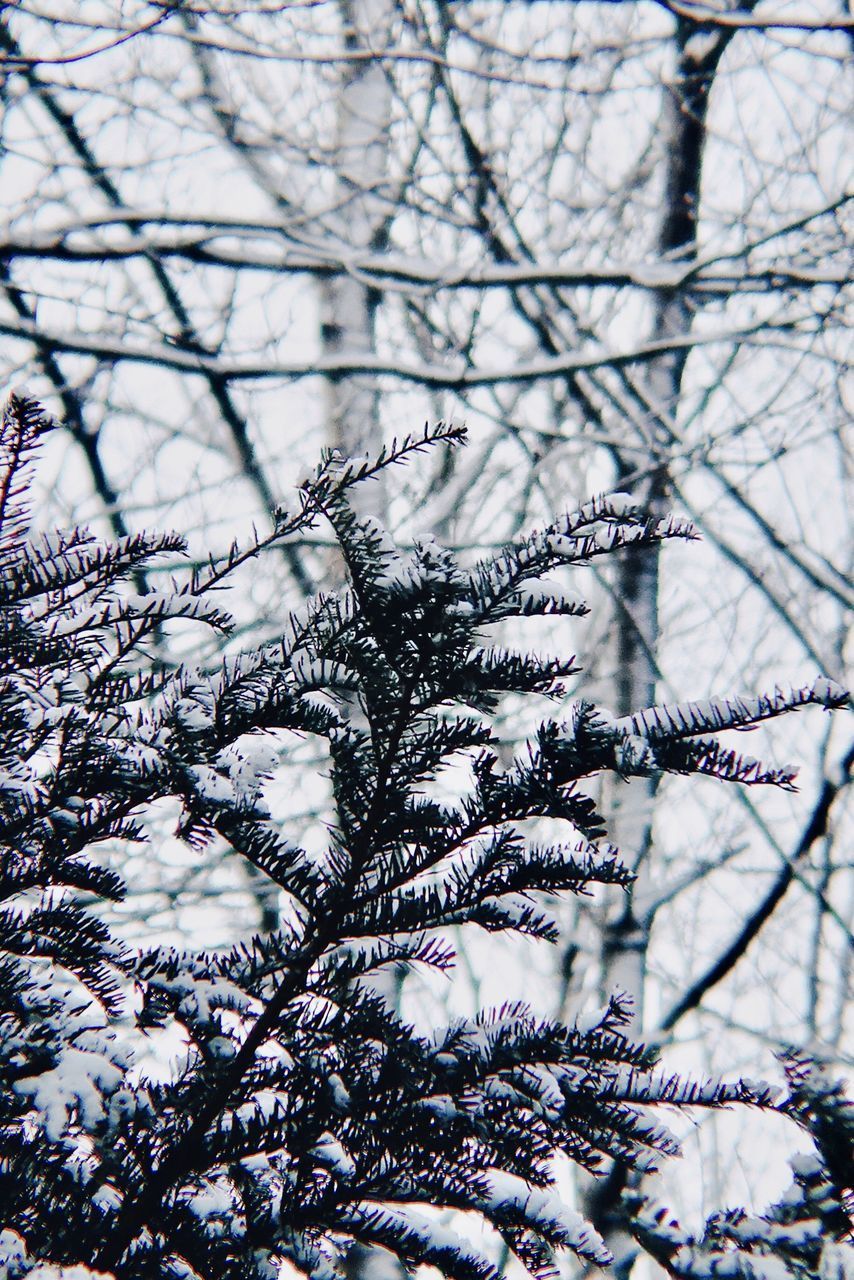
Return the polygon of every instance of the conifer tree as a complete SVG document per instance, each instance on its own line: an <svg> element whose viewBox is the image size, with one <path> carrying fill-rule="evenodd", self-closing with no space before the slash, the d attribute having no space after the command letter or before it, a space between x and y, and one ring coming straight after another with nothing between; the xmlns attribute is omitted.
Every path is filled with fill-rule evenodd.
<svg viewBox="0 0 854 1280"><path fill-rule="evenodd" d="M447 968L454 958L443 931L452 925L554 938L548 898L628 878L583 781L600 774L698 773L747 785L792 786L792 770L768 768L720 744L715 735L805 706L840 707L847 696L824 678L792 692L655 707L618 720L585 701L545 718L520 755L500 763L493 718L505 694L558 701L575 661L511 651L489 642L490 627L512 618L584 614L587 607L543 576L633 547L692 536L686 522L649 518L624 495L606 495L468 568L430 540L405 555L349 502L353 487L438 442L458 443L462 431L441 424L358 463L326 457L293 513L277 512L275 531L161 591L133 592L133 573L182 550L180 537L142 534L107 542L82 529L35 537L27 510L31 467L51 422L35 402L13 395L4 413L0 450L0 1276L272 1280L284 1259L315 1280L332 1280L353 1244L385 1246L409 1268L425 1261L458 1280L494 1280L499 1273L487 1250L446 1229L436 1208L477 1212L536 1277L552 1277L563 1249L597 1266L609 1261L604 1241L554 1193L553 1156L561 1152L594 1173L610 1157L642 1173L677 1146L653 1113L658 1106L774 1105L769 1089L740 1082L684 1082L657 1069L655 1053L627 1037L628 1003L618 992L598 1015L565 1027L515 1004L424 1033L405 1023L370 985L370 975L389 963ZM133 949L121 942L109 913L126 889L109 853L146 835L146 807L168 796L181 802L183 839L198 847L215 838L275 884L289 905L281 929L222 950ZM278 642L224 658L216 670L164 674L147 661L146 643L168 620L194 619L226 633L229 618L211 601L238 565L324 520L331 526L347 571L347 589L318 596L288 618ZM267 785L285 729L325 743L336 811L325 853L317 857L293 843L270 806ZM146 1070L146 1033L177 1027L187 1044L182 1065L166 1081ZM470 770L456 797L436 799L428 784L452 760ZM814 1107L807 1067L792 1065L792 1097ZM565 837L536 841L530 830L543 817ZM639 1234L655 1254L655 1231L638 1208ZM843 1200L822 1221L841 1238Z"/></svg>

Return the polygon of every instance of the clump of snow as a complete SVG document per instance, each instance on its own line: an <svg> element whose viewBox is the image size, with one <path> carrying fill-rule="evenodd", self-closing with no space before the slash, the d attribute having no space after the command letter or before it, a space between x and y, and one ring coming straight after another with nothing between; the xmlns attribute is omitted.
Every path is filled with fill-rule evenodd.
<svg viewBox="0 0 854 1280"><path fill-rule="evenodd" d="M762 1254L753 1253L742 1256L746 1263L746 1269L752 1274L753 1280L791 1280L791 1273L782 1258L769 1254Z"/></svg>
<svg viewBox="0 0 854 1280"><path fill-rule="evenodd" d="M25 1240L16 1232L10 1229L0 1230L0 1280L22 1280L26 1276L28 1280L107 1280L113 1280L112 1275L94 1269L82 1264L64 1266L46 1262L38 1262L33 1266L27 1250Z"/></svg>
<svg viewBox="0 0 854 1280"><path fill-rule="evenodd" d="M765 1104L774 1103L782 1091L779 1086L771 1084L760 1078L754 1078L747 1076L739 1077L739 1082L744 1092Z"/></svg>
<svg viewBox="0 0 854 1280"><path fill-rule="evenodd" d="M23 1271L26 1264L27 1253L25 1241L18 1233L10 1229L3 1229L0 1233L0 1280L15 1280Z"/></svg>
<svg viewBox="0 0 854 1280"><path fill-rule="evenodd" d="M194 730L204 730L210 728L213 723L212 707L195 698L189 697L178 700L174 705L173 713L183 727Z"/></svg>
<svg viewBox="0 0 854 1280"><path fill-rule="evenodd" d="M646 771L655 767L656 763L654 754L651 749L648 740L636 734L628 733L616 745L616 762L617 768L621 773L630 774L640 771Z"/></svg>
<svg viewBox="0 0 854 1280"><path fill-rule="evenodd" d="M658 1240L666 1241L674 1246L678 1246L684 1242L685 1236L678 1223L671 1218L666 1208L656 1201L650 1199L645 1202L637 1215L637 1221L639 1225L653 1231Z"/></svg>
<svg viewBox="0 0 854 1280"><path fill-rule="evenodd" d="M227 779L232 788L234 801L241 806L250 806L258 810L264 778L270 776L278 761L278 753L274 746L259 733L244 736L239 742L223 748L216 756L214 774L218 777ZM268 812L264 805L264 814Z"/></svg>
<svg viewBox="0 0 854 1280"><path fill-rule="evenodd" d="M310 1151L319 1164L336 1174L345 1181L352 1179L356 1172L356 1165L352 1158L340 1142L330 1132L325 1132Z"/></svg>
<svg viewBox="0 0 854 1280"><path fill-rule="evenodd" d="M209 766L203 765L195 765L188 768L187 772L195 781L198 793L202 798L213 803L233 803L236 797L234 787L230 779Z"/></svg>
<svg viewBox="0 0 854 1280"><path fill-rule="evenodd" d="M421 1108L430 1112L442 1120L449 1121L455 1119L459 1114L458 1108L452 1097L446 1094L439 1094L421 1100L420 1104Z"/></svg>
<svg viewBox="0 0 854 1280"><path fill-rule="evenodd" d="M216 1231L222 1231L226 1226L233 1231L236 1226L233 1202L229 1190L221 1184L205 1180L198 1188L186 1197L186 1204L195 1217L203 1220Z"/></svg>
<svg viewBox="0 0 854 1280"><path fill-rule="evenodd" d="M451 1229L437 1216L430 1215L407 1204L396 1203L392 1204L366 1201L344 1209L344 1222L357 1231L366 1215L380 1215L385 1225L410 1245L423 1261L449 1274L478 1274L484 1271L484 1259L477 1249ZM393 1255L385 1250L373 1250L367 1271L368 1280L397 1280L400 1274L400 1265Z"/></svg>
<svg viewBox="0 0 854 1280"><path fill-rule="evenodd" d="M546 1111L554 1116L560 1115L565 1105L565 1099L557 1079L548 1068L542 1065L530 1065L523 1068L522 1075L526 1084L531 1084L541 1104Z"/></svg>
<svg viewBox="0 0 854 1280"><path fill-rule="evenodd" d="M168 1274L175 1280L199 1280L198 1273L182 1258L174 1257L167 1262L168 1270Z"/></svg>
<svg viewBox="0 0 854 1280"><path fill-rule="evenodd" d="M266 734L259 732L254 732L243 737L240 741L240 754L243 761L251 765L258 774L264 774L272 772L277 766L279 758L279 751L274 741Z"/></svg>
<svg viewBox="0 0 854 1280"><path fill-rule="evenodd" d="M375 581L377 586L384 589L411 587L415 584L417 571L412 557L400 553L397 548L392 546L383 549L383 570L377 577Z"/></svg>
<svg viewBox="0 0 854 1280"><path fill-rule="evenodd" d="M118 1189L108 1183L103 1183L94 1193L91 1197L91 1203L106 1213L112 1212L119 1208L123 1202L123 1195Z"/></svg>
<svg viewBox="0 0 854 1280"><path fill-rule="evenodd" d="M263 1280L278 1280L282 1273L280 1266L271 1260L270 1251L265 1249L258 1249L253 1252L253 1262L255 1274Z"/></svg>
<svg viewBox="0 0 854 1280"><path fill-rule="evenodd" d="M31 1098L38 1115L39 1122L49 1140L59 1142L67 1132L75 1111L83 1126L93 1128L105 1115L103 1096L118 1088L123 1079L123 1072L105 1053L88 1051L68 1046L59 1051L55 1067L38 1075L21 1078L13 1083L13 1089L19 1096Z"/></svg>
<svg viewBox="0 0 854 1280"><path fill-rule="evenodd" d="M434 1060L436 1064L444 1069L455 1069L458 1065L458 1059L454 1054L446 1052L441 1052L436 1055Z"/></svg>
<svg viewBox="0 0 854 1280"><path fill-rule="evenodd" d="M70 1266L63 1266L46 1263L42 1263L26 1273L27 1280L114 1280L112 1274L95 1270L82 1264L77 1264Z"/></svg>
<svg viewBox="0 0 854 1280"><path fill-rule="evenodd" d="M602 502L608 514L617 517L624 517L635 513L640 505L637 498L629 492L621 491L617 491L604 495Z"/></svg>
<svg viewBox="0 0 854 1280"><path fill-rule="evenodd" d="M835 703L845 700L847 695L845 689L838 683L826 677L822 676L817 678L811 686L811 692L816 701L824 703Z"/></svg>
<svg viewBox="0 0 854 1280"><path fill-rule="evenodd" d="M523 608L529 607L533 610L539 606L546 607L550 605L556 611L586 613L587 608L584 598L577 593L545 579L527 580L518 584L514 591L514 597L518 599Z"/></svg>
<svg viewBox="0 0 854 1280"><path fill-rule="evenodd" d="M611 1255L602 1238L591 1224L575 1211L568 1208L558 1196L546 1189L531 1187L521 1178L503 1171L491 1169L484 1176L490 1189L482 1204L485 1210L499 1221L504 1217L529 1223L535 1230L539 1222L560 1228L565 1246L587 1257L594 1257L602 1266L611 1262Z"/></svg>
<svg viewBox="0 0 854 1280"><path fill-rule="evenodd" d="M194 1022L206 1023L210 1020L212 1011L216 1009L226 1009L238 1012L248 1011L252 1006L252 1001L238 986L224 978L197 977L188 973L180 973L172 977L156 974L150 975L149 984L178 997L178 1014Z"/></svg>
<svg viewBox="0 0 854 1280"><path fill-rule="evenodd" d="M547 539L548 551L555 556L570 559L576 558L578 554L578 548L579 544L577 539L565 535L557 534L550 534Z"/></svg>
<svg viewBox="0 0 854 1280"><path fill-rule="evenodd" d="M847 1243L827 1242L824 1246L820 1257L818 1270L819 1280L854 1280L854 1247Z"/></svg>
<svg viewBox="0 0 854 1280"><path fill-rule="evenodd" d="M610 1005L606 1004L580 1012L575 1016L574 1029L581 1035L587 1034L600 1027L605 1021L610 1011Z"/></svg>

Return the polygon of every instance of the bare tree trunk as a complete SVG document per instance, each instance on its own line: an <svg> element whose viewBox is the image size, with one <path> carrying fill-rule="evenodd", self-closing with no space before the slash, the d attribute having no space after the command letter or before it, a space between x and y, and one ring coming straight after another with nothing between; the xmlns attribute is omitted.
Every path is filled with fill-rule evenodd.
<svg viewBox="0 0 854 1280"><path fill-rule="evenodd" d="M379 250L385 245L388 210L387 190L390 137L391 90L382 62L377 59L356 59L343 63L343 79L338 102L338 123L334 167L336 175L335 201L329 217L329 228L345 254ZM375 315L379 295L352 275L334 275L322 281L322 340L325 355L372 353L375 348ZM346 377L328 379L328 419L331 442L349 456L361 453L377 444L379 424L379 400L374 380ZM364 53L387 40L394 9L388 0L341 0L340 6L347 52Z"/></svg>
<svg viewBox="0 0 854 1280"><path fill-rule="evenodd" d="M715 73L729 38L723 32L698 35L691 23L679 22L675 36L677 63L672 83L665 89L661 121L666 158L663 214L657 246L660 259L690 262L697 255L697 229L707 108ZM603 940L603 987L624 989L634 997L636 1022L642 1026L648 929L644 907L647 866L652 848L656 779L639 779L616 786L612 811L614 838L639 878L619 905L619 912L607 925ZM619 603L615 628L616 672L616 712L619 717L655 703L658 675L660 550L656 549L625 551L619 566L615 597ZM670 424L676 422L688 349L670 351L649 364L643 390L648 407L646 444L650 464L635 494L653 515L664 516L669 500L669 455L678 441ZM651 339L664 341L690 331L693 313L682 290L661 290L656 296ZM633 464L618 456L619 483L628 482Z"/></svg>
<svg viewBox="0 0 854 1280"><path fill-rule="evenodd" d="M376 58L343 63L334 164L336 178L335 201L329 217L329 229L344 253L381 250L386 240L388 162L389 158L391 93L384 67ZM353 275L335 275L322 280L321 336L324 354L335 356L375 352L375 315L380 296ZM377 449L380 437L379 394L373 379L345 377L327 379L329 440L347 457ZM390 0L339 0L347 52L365 52L387 39L394 10ZM348 1253L344 1270L348 1280L403 1280L407 1273L399 1261L383 1249L356 1244ZM378 481L358 492L359 513L385 517L388 497L384 482ZM391 967L372 976L371 985L393 1007L399 1006L402 977Z"/></svg>
<svg viewBox="0 0 854 1280"><path fill-rule="evenodd" d="M698 35L691 25L679 20L675 34L676 66L671 85L665 87L660 126L665 148L664 205L657 247L661 259L689 262L697 255L697 227L708 102L718 64L728 41L725 32ZM611 832L626 861L638 878L612 905L613 911L602 932L602 990L629 992L634 1000L636 1026L644 1023L644 992L651 920L647 912L657 778L641 778L615 784L610 809ZM615 636L615 711L619 717L655 704L658 680L660 547L624 550L617 569ZM687 353L685 348L668 352L650 363L642 390L649 410L646 419L648 464L640 483L631 484L635 495L652 515L664 516L669 502L669 454L677 442L671 424L677 420ZM628 1276L638 1248L622 1227L620 1197L627 1181L627 1168L616 1162L605 1179L591 1186L587 1199L589 1213L614 1253L616 1274ZM650 339L665 340L689 332L693 316L685 292L663 289L656 295ZM631 483L634 459L616 452L619 485Z"/></svg>

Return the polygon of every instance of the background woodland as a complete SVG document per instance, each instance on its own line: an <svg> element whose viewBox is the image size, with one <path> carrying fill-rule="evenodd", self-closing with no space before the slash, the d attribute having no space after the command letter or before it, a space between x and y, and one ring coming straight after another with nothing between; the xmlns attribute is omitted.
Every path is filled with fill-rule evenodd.
<svg viewBox="0 0 854 1280"><path fill-rule="evenodd" d="M199 565L257 529L262 537L325 446L353 458L428 421L466 421L470 444L359 487L360 515L379 517L404 547L429 533L464 556L480 556L600 492L626 492L655 517L675 511L694 520L702 542L667 544L580 571L591 619L555 618L530 641L564 657L577 653L585 694L620 717L657 703L843 677L850 615L850 341L843 318L850 301L850 10L842 4L466 3L109 4L27 0L0 8L0 191L0 378L37 394L62 421L37 480L36 522L46 528L82 521L117 539L144 528L180 530ZM672 1067L774 1076L773 1052L797 1045L842 1074L851 1069L852 876L845 830L852 751L847 720L816 713L763 726L750 752L801 766L799 793L744 791L681 779L603 780L597 800L636 879L631 887L561 905L557 946L463 942L453 985L400 974L393 996L405 1013L427 1019L525 995L543 1015L568 1018L618 987L635 998L634 1032L665 1047ZM155 858L129 863L123 930L137 944L177 933L190 945L230 944L236 920L274 927L283 904L264 882L209 851L189 858L165 833ZM741 1112L696 1123L688 1136L692 1176L677 1179L686 1212L780 1192L788 1173L773 1170L790 1137ZM311 528L234 573L235 646L259 645L282 631L282 607L342 578L330 536ZM291 754L278 779L292 837L310 847L322 840L330 795L298 782L314 763L308 741ZM204 628L151 636L159 668L218 662L221 645ZM512 703L502 710L501 738L508 760L531 724ZM156 589L158 567L136 566L136 591Z"/></svg>

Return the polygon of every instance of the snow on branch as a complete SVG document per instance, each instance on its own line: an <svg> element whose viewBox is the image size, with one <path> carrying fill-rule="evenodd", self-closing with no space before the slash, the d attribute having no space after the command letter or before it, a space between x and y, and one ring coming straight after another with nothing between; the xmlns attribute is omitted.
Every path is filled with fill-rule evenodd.
<svg viewBox="0 0 854 1280"><path fill-rule="evenodd" d="M615 730L641 737L650 743L733 729L748 729L766 720L799 708L814 705L830 710L846 707L851 699L849 693L835 682L820 675L809 685L789 690L775 689L773 693L754 696L722 696L706 700L656 706L612 722Z"/></svg>
<svg viewBox="0 0 854 1280"><path fill-rule="evenodd" d="M216 670L154 671L143 644L167 616L227 626L211 595L265 544L258 538L163 592L132 592L127 578L153 555L180 555L181 539L142 534L100 543L84 530L33 538L28 522L29 474L47 421L33 403L12 401L0 446L0 529L3 559L0 676L0 1268L15 1276L101 1274L121 1280L209 1276L272 1280L286 1260L312 1280L333 1280L346 1272L348 1249L380 1245L410 1268L425 1262L460 1280L498 1280L496 1257L448 1229L446 1211L480 1214L537 1280L555 1280L562 1250L602 1267L610 1257L596 1230L559 1200L553 1174L559 1152L594 1174L610 1159L639 1174L676 1152L676 1141L656 1117L661 1107L769 1106L767 1091L746 1082L688 1081L655 1070L656 1052L629 1037L630 1001L614 995L603 1010L567 1026L513 1003L424 1033L403 1021L370 981L383 966L450 968L457 926L556 939L555 898L632 881L580 779L606 772L705 772L737 782L786 781L703 737L810 705L843 706L845 694L828 680L788 693L658 707L618 721L580 700L565 723L550 716L510 760L501 737L505 702L558 697L578 667L571 657L545 658L485 641L488 625L514 617L583 616L585 605L546 576L619 550L692 535L686 523L649 517L628 494L608 494L470 567L429 538L404 555L385 530L350 507L351 490L392 464L463 436L443 423L390 445L375 458L325 458L292 516L280 511L270 542L325 519L332 528L349 583L288 614L278 641L224 656ZM165 801L181 808L177 836L194 850L210 841L291 908L269 932L235 919L236 942L226 951L123 947L114 935L113 905L127 890L120 870L94 855L105 841L131 857L153 807ZM287 812L273 780L292 736L316 737L332 792L327 847L313 855L289 838ZM846 1114L816 1072L791 1064L789 1115L818 1135L828 1185L841 1187L844 1147L822 1136ZM138 1045L161 1032L178 1037L184 1057L172 1072L148 1080ZM767 1251L744 1228L738 1247L756 1276ZM549 819L548 841L534 838L541 818ZM820 1226L825 1238L838 1219L828 1211Z"/></svg>

